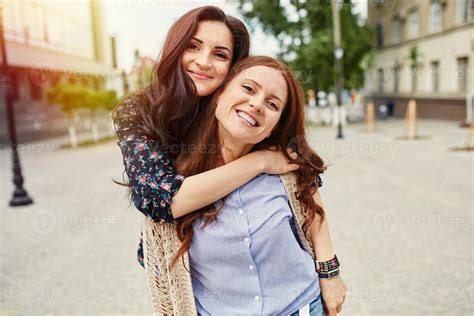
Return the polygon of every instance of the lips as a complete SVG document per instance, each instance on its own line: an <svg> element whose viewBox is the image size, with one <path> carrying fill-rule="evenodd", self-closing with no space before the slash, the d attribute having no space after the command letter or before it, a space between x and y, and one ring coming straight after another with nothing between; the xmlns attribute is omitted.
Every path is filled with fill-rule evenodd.
<svg viewBox="0 0 474 316"><path fill-rule="evenodd" d="M237 116L238 116L248 125L252 127L258 127L259 125L258 121L252 116L248 113L244 111L240 110L237 109L236 112Z"/></svg>
<svg viewBox="0 0 474 316"><path fill-rule="evenodd" d="M197 71L187 70L188 73L193 77L199 80L207 80L212 79L212 76L209 75L205 73Z"/></svg>

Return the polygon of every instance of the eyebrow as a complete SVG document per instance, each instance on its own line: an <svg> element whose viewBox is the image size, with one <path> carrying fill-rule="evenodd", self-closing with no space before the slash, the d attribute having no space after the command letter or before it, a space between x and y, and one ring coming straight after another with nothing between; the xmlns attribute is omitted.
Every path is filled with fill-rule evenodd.
<svg viewBox="0 0 474 316"><path fill-rule="evenodd" d="M252 79L247 79L252 82L256 85L261 89L262 89L262 86L256 81ZM270 96L275 98L279 100L281 104L282 103L283 105L283 102L279 97L274 94L271 94Z"/></svg>
<svg viewBox="0 0 474 316"><path fill-rule="evenodd" d="M215 48L219 49L223 49L227 50L230 54L232 57L232 52L228 47L224 46L215 46ZM201 44L203 44L203 41L195 37L191 38L193 39L200 43Z"/></svg>

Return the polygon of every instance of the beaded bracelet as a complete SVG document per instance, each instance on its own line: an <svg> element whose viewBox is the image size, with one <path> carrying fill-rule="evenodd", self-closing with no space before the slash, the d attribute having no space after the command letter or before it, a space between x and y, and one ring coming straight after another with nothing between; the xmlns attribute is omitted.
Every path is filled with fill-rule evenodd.
<svg viewBox="0 0 474 316"><path fill-rule="evenodd" d="M340 266L340 264L336 255L333 256L335 257L331 259L323 262L315 261L316 265L316 271L319 273L327 273L334 270L339 268Z"/></svg>

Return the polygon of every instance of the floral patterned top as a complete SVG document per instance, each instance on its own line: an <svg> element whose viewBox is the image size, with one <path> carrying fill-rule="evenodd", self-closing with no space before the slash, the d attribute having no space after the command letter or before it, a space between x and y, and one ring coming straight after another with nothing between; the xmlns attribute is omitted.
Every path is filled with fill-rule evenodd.
<svg viewBox="0 0 474 316"><path fill-rule="evenodd" d="M185 177L177 174L172 162L160 148L159 142L146 136L140 124L141 121L137 107L139 96L133 95L122 102L115 112L113 118L115 131L119 139L118 144L122 152L125 169L131 188L131 194L132 200L136 208L145 215L156 221L174 222L170 207L174 195L179 189Z"/></svg>
<svg viewBox="0 0 474 316"><path fill-rule="evenodd" d="M184 176L178 174L172 161L160 147L160 142L147 137L140 124L141 120L137 107L140 96L136 95L131 95L120 104L114 113L113 119L115 131L119 139L118 144L122 153L124 166L131 188L131 194L132 202L139 211L153 220L172 223L176 223L171 212L172 199L181 186L184 180ZM141 235L138 247L137 258L141 266L144 267L143 240ZM322 181L318 174L317 181L318 187L322 187Z"/></svg>
<svg viewBox="0 0 474 316"><path fill-rule="evenodd" d="M114 125L114 129L119 139L118 144L121 150L125 169L131 189L131 194L132 202L139 211L153 220L172 223L176 222L172 215L170 206L172 202L172 198L179 189L185 178L177 173L172 161L160 148L160 143L146 136L140 124L141 120L138 107L140 95L131 95L120 104L114 113L113 119ZM139 243L137 254L139 263L144 267L143 258L143 241L141 236Z"/></svg>

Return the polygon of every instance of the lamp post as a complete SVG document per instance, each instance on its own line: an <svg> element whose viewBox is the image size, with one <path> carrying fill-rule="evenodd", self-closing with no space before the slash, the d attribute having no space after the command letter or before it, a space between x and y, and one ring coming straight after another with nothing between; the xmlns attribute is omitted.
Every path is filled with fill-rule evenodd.
<svg viewBox="0 0 474 316"><path fill-rule="evenodd" d="M337 107L338 128L337 139L344 139L343 133L342 126L342 101L341 94L343 87L343 69L342 60L344 52L341 46L341 36L340 23L339 6L336 0L331 0L332 7L333 27L335 51L334 52L335 56L336 68L336 85Z"/></svg>
<svg viewBox="0 0 474 316"><path fill-rule="evenodd" d="M13 195L10 201L10 206L19 206L32 204L33 202L26 191L23 187L23 180L18 152L17 149L17 142L15 124L15 120L12 96L12 89L9 70L6 50L6 46L4 38L3 19L3 7L0 3L0 43L2 55L1 75L0 75L2 82L4 99L6 108L6 115L12 152L12 158L13 180L15 187Z"/></svg>

